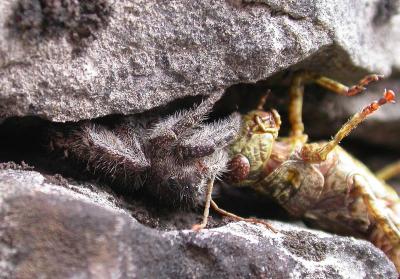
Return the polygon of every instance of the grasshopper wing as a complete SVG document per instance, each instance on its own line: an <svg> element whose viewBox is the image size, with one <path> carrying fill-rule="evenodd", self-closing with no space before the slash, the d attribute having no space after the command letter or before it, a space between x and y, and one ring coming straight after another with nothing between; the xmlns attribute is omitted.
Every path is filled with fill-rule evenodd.
<svg viewBox="0 0 400 279"><path fill-rule="evenodd" d="M320 171L311 164L298 160L290 160L286 161L269 175L257 184L256 189L276 200L293 216L300 217L309 209L313 207L318 201L324 186L324 178Z"/></svg>

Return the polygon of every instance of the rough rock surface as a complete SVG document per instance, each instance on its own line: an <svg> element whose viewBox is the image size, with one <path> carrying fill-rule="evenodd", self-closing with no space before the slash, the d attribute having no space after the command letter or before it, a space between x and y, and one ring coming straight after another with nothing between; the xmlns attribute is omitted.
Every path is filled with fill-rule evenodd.
<svg viewBox="0 0 400 279"><path fill-rule="evenodd" d="M367 242L351 238L335 236L274 221L274 225L280 232L276 234L262 227L243 223L234 223L196 233L189 230L160 231L144 226L131 217L127 210L118 207L115 198L107 194L92 191L88 188L74 186L67 183L52 184L40 174L34 171L6 169L0 172L0 278L49 278L202 278L206 277L223 278L397 278L396 270L383 253Z"/></svg>
<svg viewBox="0 0 400 279"><path fill-rule="evenodd" d="M32 115L59 122L80 120L113 114L127 114L145 111L182 97L208 94L240 85L256 87L265 80L263 87L279 87L289 71L301 68L312 69L347 83L353 82L369 71L393 76L390 81L371 91L376 93L349 98L325 94L307 94L304 111L307 131L314 137L330 136L345 119L380 93L384 87L398 90L400 28L399 4L396 0L340 1L333 2L318 0L288 1L266 0L187 1L37 0L1 0L0 5L0 122L3 117ZM1 163L0 168L0 278L37 278L39 273L44 278L194 278L210 276L220 278L398 278L393 265L381 251L364 241L331 235L277 222L273 225L281 231L276 235L262 227L210 218L211 228L198 233L187 230L200 215L194 212L160 213L144 200L127 201L95 185L72 182L59 175L43 175L31 170L31 166ZM40 142L34 141L36 130L27 123L36 119L23 118L20 126L0 131L6 142L11 141L16 146L0 146L0 162L6 160L5 154L15 161L30 159L34 162L41 159ZM399 106L391 106L378 113L361 129L357 129L353 135L370 142L399 148ZM283 91L276 90L269 101L277 96L280 100L275 104L283 113L288 104L281 98ZM43 120L39 127L49 125ZM10 129L16 136L7 134Z"/></svg>
<svg viewBox="0 0 400 279"><path fill-rule="evenodd" d="M90 1L6 0L0 2L0 113L1 117L12 116L36 115L55 121L81 120L116 113L127 114L146 110L183 96L210 94L219 88L225 89L234 84L261 80L292 66L309 68L328 73L341 79L354 79L367 72L377 72L389 74L400 66L400 56L397 51L400 34L397 1L391 0L346 1L277 1L273 0L227 1L120 1L100 0Z"/></svg>

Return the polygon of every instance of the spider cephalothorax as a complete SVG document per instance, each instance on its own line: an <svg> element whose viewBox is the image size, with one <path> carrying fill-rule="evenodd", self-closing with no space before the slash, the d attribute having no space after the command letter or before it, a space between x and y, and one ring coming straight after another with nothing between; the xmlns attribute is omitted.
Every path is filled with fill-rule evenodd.
<svg viewBox="0 0 400 279"><path fill-rule="evenodd" d="M155 121L147 118L133 116L125 118L123 122L112 127L87 123L79 125L71 129L53 131L51 137L51 149L56 150L62 150L65 156L85 163L90 171L113 181L116 185L135 190L143 186L147 192L158 197L168 204L196 205L204 199L204 192L207 180L218 175L225 170L228 159L228 155L225 147L234 140L240 128L240 116L235 114L223 120L206 124L203 121L215 102L222 95L218 93L213 95L196 107L192 109L182 111L158 121L152 125L148 123Z"/></svg>

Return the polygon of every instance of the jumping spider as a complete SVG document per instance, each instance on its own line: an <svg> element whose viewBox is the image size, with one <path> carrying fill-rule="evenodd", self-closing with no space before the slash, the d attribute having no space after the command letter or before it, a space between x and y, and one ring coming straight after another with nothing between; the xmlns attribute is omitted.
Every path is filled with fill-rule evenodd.
<svg viewBox="0 0 400 279"><path fill-rule="evenodd" d="M114 184L132 190L136 190L143 187L145 191L167 204L193 207L204 203L206 184L225 171L228 160L228 152L225 147L231 143L239 133L241 119L239 114L234 114L223 120L205 124L206 115L210 112L215 102L221 97L222 92L213 94L195 108L181 111L165 118L156 120L150 118L133 116L127 117L120 123L112 127L86 122L67 129L57 129L52 131L50 137L50 150L55 151L61 151L64 156L85 164L90 172L94 173L114 182Z"/></svg>

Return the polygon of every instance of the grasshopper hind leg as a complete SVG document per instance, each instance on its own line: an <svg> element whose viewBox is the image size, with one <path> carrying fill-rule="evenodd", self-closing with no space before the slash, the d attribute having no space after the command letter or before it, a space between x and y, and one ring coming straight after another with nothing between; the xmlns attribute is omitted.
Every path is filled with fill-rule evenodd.
<svg viewBox="0 0 400 279"><path fill-rule="evenodd" d="M219 207L212 199L211 201L211 207L218 213L223 216L229 217L230 218L236 221L243 221L255 224L259 224L263 225L268 229L276 233L278 231L268 222L260 219L254 218L244 218L239 216L220 208Z"/></svg>
<svg viewBox="0 0 400 279"><path fill-rule="evenodd" d="M208 221L210 204L212 200L212 194L215 178L215 176L210 179L209 180L207 184L207 190L206 201L204 210L203 215L203 219L201 223L193 225L192 230L197 231L198 231L205 228L207 225Z"/></svg>
<svg viewBox="0 0 400 279"><path fill-rule="evenodd" d="M278 232L274 229L272 225L266 221L260 219L254 218L244 218L239 216L220 208L219 207L212 199L212 192L214 184L215 178L214 176L213 178L208 181L207 190L206 203L205 208L203 214L203 219L201 223L197 224L195 224L192 228L193 231L198 231L205 228L207 226L210 206L215 211L221 215L224 216L228 217L236 221L243 221L255 224L261 224L265 226L267 228L274 232Z"/></svg>
<svg viewBox="0 0 400 279"><path fill-rule="evenodd" d="M382 169L377 172L376 175L378 178L384 181L390 180L390 179L400 175L400 160L398 161L393 163L386 166Z"/></svg>
<svg viewBox="0 0 400 279"><path fill-rule="evenodd" d="M375 195L371 186L366 179L365 179L360 175L355 175L353 178L353 184L354 190L358 192L362 198L369 214L375 222L375 227L369 237L371 242L384 251L393 262L398 270L400 269L400 231L399 229L400 225L391 207L386 205L385 200L380 199Z"/></svg>
<svg viewBox="0 0 400 279"><path fill-rule="evenodd" d="M327 77L308 71L300 71L294 75L291 83L290 90L289 113L289 120L291 127L290 137L295 145L300 144L304 144L307 140L307 136L304 132L304 125L302 119L302 113L304 90L305 84L312 82L339 95L348 96L353 96L358 94L365 90L370 83L381 80L384 76L373 74L365 77L359 81L356 85L349 87Z"/></svg>

